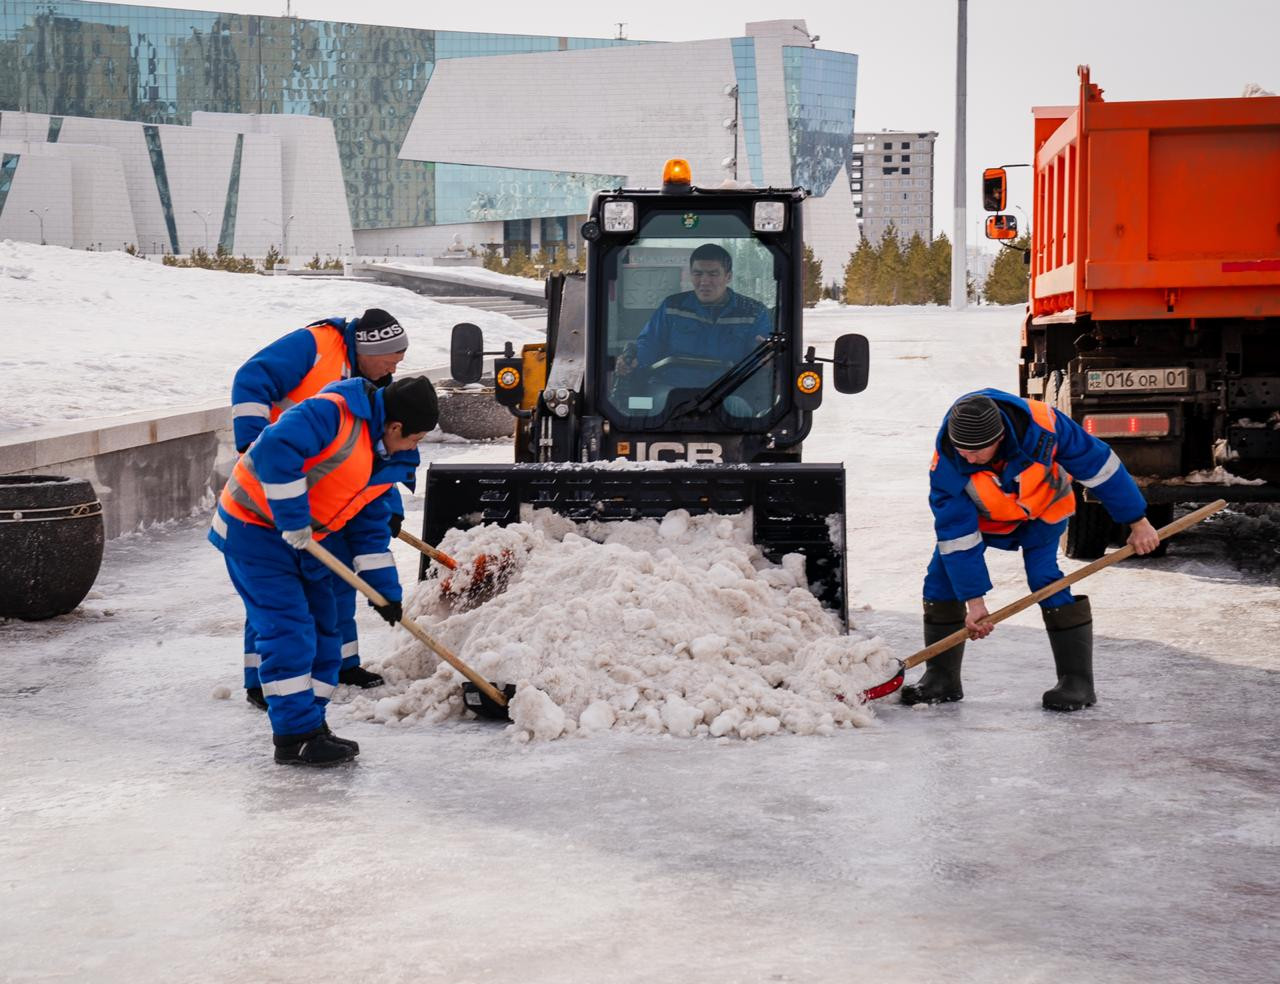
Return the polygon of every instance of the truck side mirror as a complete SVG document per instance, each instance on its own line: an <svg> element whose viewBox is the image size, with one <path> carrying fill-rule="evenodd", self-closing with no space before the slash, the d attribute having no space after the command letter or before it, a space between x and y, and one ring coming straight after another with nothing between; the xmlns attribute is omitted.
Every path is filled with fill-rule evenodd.
<svg viewBox="0 0 1280 984"><path fill-rule="evenodd" d="M1004 168L988 168L983 171L982 188L983 207L985 211L994 212L1002 212L1007 206L1007 176Z"/></svg>
<svg viewBox="0 0 1280 984"><path fill-rule="evenodd" d="M470 323L459 323L454 326L451 337L450 362L450 369L453 379L465 384L479 381L483 373L483 334L479 327Z"/></svg>
<svg viewBox="0 0 1280 984"><path fill-rule="evenodd" d="M1008 240L1017 239L1018 231L1016 216L1009 214L988 216L985 226L985 233L987 238L995 240Z"/></svg>
<svg viewBox="0 0 1280 984"><path fill-rule="evenodd" d="M836 338L833 363L834 369L834 383L837 390L842 393L850 394L862 392L867 386L869 370L869 346L867 338L859 334L846 334Z"/></svg>

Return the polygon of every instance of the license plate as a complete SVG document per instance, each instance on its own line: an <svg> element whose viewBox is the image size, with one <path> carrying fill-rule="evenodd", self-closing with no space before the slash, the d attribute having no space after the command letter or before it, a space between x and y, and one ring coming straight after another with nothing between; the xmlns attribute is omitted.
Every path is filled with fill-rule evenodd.
<svg viewBox="0 0 1280 984"><path fill-rule="evenodd" d="M1133 392L1184 391L1188 389L1189 369L1181 368L1094 370L1087 372L1087 389L1091 392Z"/></svg>

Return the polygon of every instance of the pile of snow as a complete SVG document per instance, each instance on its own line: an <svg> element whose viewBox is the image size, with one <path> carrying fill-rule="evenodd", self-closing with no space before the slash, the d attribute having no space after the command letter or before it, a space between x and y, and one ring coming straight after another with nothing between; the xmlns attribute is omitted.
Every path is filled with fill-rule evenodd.
<svg viewBox="0 0 1280 984"><path fill-rule="evenodd" d="M272 277L167 267L119 252L91 252L3 240L0 244L0 311L4 312L6 344L0 354L0 372L7 383L0 395L0 432L58 421L83 419L229 400L231 379L241 363L272 340L323 317L356 317L369 307L386 308L402 322L411 340L405 367L428 368L447 365L451 326L462 320L476 323L492 336L520 345L540 339L541 329L496 313L437 303L406 289L337 278Z"/></svg>
<svg viewBox="0 0 1280 984"><path fill-rule="evenodd" d="M476 555L510 553L515 569L504 591L468 611L457 611L456 597L465 593L466 574L426 580L406 602L407 614L487 680L518 685L511 707L513 738L523 741L614 729L671 735L752 738L780 732L829 735L841 727L865 725L873 715L855 696L892 676L897 666L882 640L856 631L844 635L837 616L822 606L804 583L804 557L793 553L774 565L752 544L750 515L692 517L681 509L658 521L577 524L548 511L537 511L527 523L451 531L441 545L468 572ZM463 713L460 673L404 632L398 649L375 667L389 682L376 696L357 692L341 713L349 718L386 723L434 722Z"/></svg>
<svg viewBox="0 0 1280 984"><path fill-rule="evenodd" d="M1171 480L1166 484L1186 484L1190 485L1199 484L1248 485L1263 485L1267 483L1262 479L1249 479L1238 476L1230 472L1222 465L1218 465L1211 469L1201 469L1190 473L1178 480Z"/></svg>

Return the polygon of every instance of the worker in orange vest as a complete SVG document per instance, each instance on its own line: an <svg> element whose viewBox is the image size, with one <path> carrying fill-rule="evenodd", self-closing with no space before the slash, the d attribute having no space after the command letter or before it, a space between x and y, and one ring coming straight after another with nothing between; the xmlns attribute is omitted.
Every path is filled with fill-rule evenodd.
<svg viewBox="0 0 1280 984"><path fill-rule="evenodd" d="M408 377L380 389L364 378L341 381L290 409L260 435L238 461L220 497L208 538L224 555L229 575L245 606L260 657L259 678L271 724L277 763L311 766L334 765L359 753L356 742L333 737L325 721L325 709L339 681L341 644L332 576L306 549L309 543L344 536L355 552L351 566L387 599L376 611L392 625L402 618L400 583L389 546L393 486L418 465L417 445L437 423L436 393L426 377Z"/></svg>
<svg viewBox="0 0 1280 984"><path fill-rule="evenodd" d="M1146 517L1146 500L1112 448L1089 434L1065 414L1040 401L1028 400L992 388L963 396L954 403L937 435L930 476L930 500L937 540L923 587L925 645L930 645L965 627L971 639L985 638L993 629L984 597L992 587L984 557L986 547L1022 551L1029 586L1034 592L1062 577L1057 558L1058 543L1075 506L1074 480L1097 496L1115 521L1130 527L1128 541L1139 555L1156 549L1160 538ZM1074 597L1066 587L1040 603L1059 678L1056 686L1043 694L1042 705L1049 710L1073 711L1096 703L1092 665L1092 617L1088 596ZM915 684L901 688L903 704L940 703L963 699L960 673L964 642L929 660L924 676Z"/></svg>
<svg viewBox="0 0 1280 984"><path fill-rule="evenodd" d="M357 376L385 386L407 352L408 336L398 320L384 310L375 308L354 319L331 318L318 321L281 337L252 356L236 371L232 388L232 419L237 452L243 453L285 410L316 394L331 383ZM360 666L355 591L336 577L333 584L338 605L343 659L339 682L366 689L382 685L384 679ZM252 627L246 618L244 636L244 683L247 701L265 711L267 705L258 679L259 658ZM342 536L329 541L331 552L349 566L353 555ZM397 493L392 505L392 536L397 534L405 512ZM414 479L412 474L406 484L412 491Z"/></svg>

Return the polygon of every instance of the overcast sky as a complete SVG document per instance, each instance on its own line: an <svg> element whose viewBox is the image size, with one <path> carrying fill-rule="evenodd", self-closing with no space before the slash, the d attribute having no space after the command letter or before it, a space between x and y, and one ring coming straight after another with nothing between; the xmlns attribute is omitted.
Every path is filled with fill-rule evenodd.
<svg viewBox="0 0 1280 984"><path fill-rule="evenodd" d="M1076 65L1086 62L1108 99L1125 100L1239 96L1248 81L1280 93L1280 0L969 0L968 243L979 237L977 188L984 165L1029 161L1031 142L1030 106L1071 104L1077 101ZM938 164L935 177L935 223L938 230L952 232L956 0L755 0L697 5L686 0L542 0L488 0L482 3L430 4L409 0L293 0L294 16L450 30L594 37L615 37L619 20L628 38L674 41L741 36L747 21L804 18L819 47L858 54L857 129L938 130ZM196 0L186 3L144 2L151 5L282 15L285 0ZM1027 170L1012 171L1011 199L1029 211Z"/></svg>

